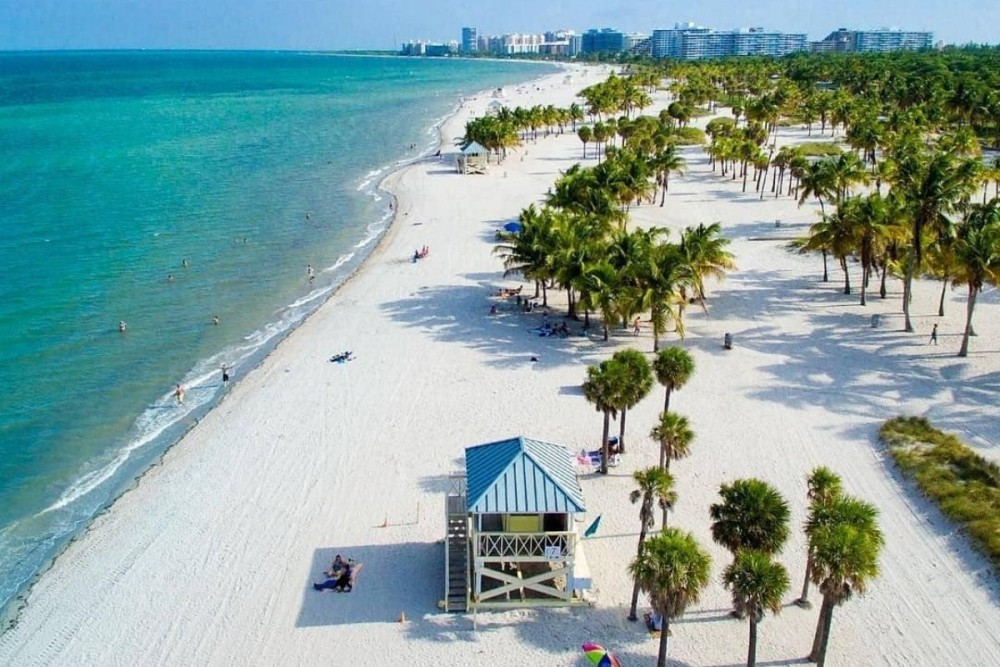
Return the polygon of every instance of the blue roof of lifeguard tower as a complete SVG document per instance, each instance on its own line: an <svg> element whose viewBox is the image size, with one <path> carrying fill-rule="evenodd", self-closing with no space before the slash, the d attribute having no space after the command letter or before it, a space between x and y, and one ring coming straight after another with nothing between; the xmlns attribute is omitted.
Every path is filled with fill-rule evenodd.
<svg viewBox="0 0 1000 667"><path fill-rule="evenodd" d="M564 513L585 511L583 494L576 477L573 455L563 446L522 437L510 439L466 448L467 510L472 513Z"/></svg>

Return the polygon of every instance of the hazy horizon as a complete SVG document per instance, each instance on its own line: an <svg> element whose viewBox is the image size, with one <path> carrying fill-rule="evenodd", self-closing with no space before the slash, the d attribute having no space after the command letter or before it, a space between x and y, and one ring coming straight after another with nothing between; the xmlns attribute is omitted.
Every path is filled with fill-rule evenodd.
<svg viewBox="0 0 1000 667"><path fill-rule="evenodd" d="M0 0L0 50L120 49L309 50L391 49L408 40L458 41L462 26L476 27L481 34L534 33L560 29L584 30L608 27L649 34L655 29L669 28L678 22L692 22L720 30L759 26L784 32L807 33L809 40L819 40L838 28L858 29L891 28L934 32L934 40L952 44L997 43L1000 3L981 0L886 0L878 5L864 0L846 0L841 3L811 3L805 8L793 0L765 0L741 4L716 0L705 0L696 7L673 8L652 0L583 0L543 4L521 0L476 3L465 0L426 0L418 4L371 0L359 6L324 0L176 0L169 3L131 0Z"/></svg>

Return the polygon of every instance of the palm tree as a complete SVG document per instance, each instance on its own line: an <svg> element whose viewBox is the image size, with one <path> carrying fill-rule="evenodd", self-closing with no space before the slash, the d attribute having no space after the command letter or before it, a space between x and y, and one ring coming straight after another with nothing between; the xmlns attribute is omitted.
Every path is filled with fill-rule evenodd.
<svg viewBox="0 0 1000 667"><path fill-rule="evenodd" d="M610 419L617 416L621 403L621 397L625 374L620 364L614 363L610 360L606 360L595 366L588 367L587 372L588 378L583 384L583 392L586 400L594 405L596 410L603 413L602 451L601 474L608 474L608 463L610 454L608 442Z"/></svg>
<svg viewBox="0 0 1000 667"><path fill-rule="evenodd" d="M813 469L807 479L807 498L810 503L810 511L806 526L807 537L812 528L818 525L823 514L823 509L840 496L842 489L842 481L838 475L824 466L820 466ZM807 548L807 561L804 581L801 596L795 603L804 608L808 608L812 605L808 600L809 586L813 563L813 554L811 548Z"/></svg>
<svg viewBox="0 0 1000 667"><path fill-rule="evenodd" d="M755 478L748 478L721 485L720 490L722 502L710 505L710 516L713 521L711 528L713 539L735 555L744 550L755 550L770 554L778 554L788 536L789 507L781 494L767 483Z"/></svg>
<svg viewBox="0 0 1000 667"><path fill-rule="evenodd" d="M824 200L836 194L836 185L829 162L825 161L810 163L801 176L799 191L799 207L811 197L815 197L820 205L822 218L825 223L826 217ZM816 249L821 250L823 259L823 282L828 282L827 255L828 248L824 246Z"/></svg>
<svg viewBox="0 0 1000 667"><path fill-rule="evenodd" d="M813 648L808 658L823 667L828 646L834 608L849 600L855 592L863 594L871 580L879 575L878 562L884 538L876 525L860 526L850 521L834 521L818 528L810 540L814 555L814 569L812 578L824 595ZM877 516L877 510L869 505L869 514ZM868 504L854 501L862 505Z"/></svg>
<svg viewBox="0 0 1000 667"><path fill-rule="evenodd" d="M690 455L690 446L695 436L686 417L673 412L660 412L658 424L650 431L650 438L660 444L660 452L659 465L666 470L670 470L670 461L684 458Z"/></svg>
<svg viewBox="0 0 1000 667"><path fill-rule="evenodd" d="M620 404L621 410L619 440L620 452L625 453L625 428L627 411L636 405L649 394L653 384L653 373L649 363L641 352L632 348L615 352L611 361L621 365L624 374L621 400Z"/></svg>
<svg viewBox="0 0 1000 667"><path fill-rule="evenodd" d="M759 551L748 550L739 553L733 562L726 569L723 576L724 585L731 590L734 607L739 617L748 616L750 629L747 667L753 667L756 663L757 627L768 609L775 614L780 613L782 597L789 587L789 578L786 569L780 564L772 561L770 555Z"/></svg>
<svg viewBox="0 0 1000 667"><path fill-rule="evenodd" d="M862 268L860 305L865 306L868 281L877 254L885 244L889 231L889 208L885 199L877 192L867 196L848 200L842 204L844 216L858 243Z"/></svg>
<svg viewBox="0 0 1000 667"><path fill-rule="evenodd" d="M690 445L694 438L694 433L685 417L672 412L662 412L660 416L660 420L650 433L650 438L660 444L660 459L659 464L662 469L669 471L670 461L688 456L690 452ZM667 527L667 508L663 507L662 526Z"/></svg>
<svg viewBox="0 0 1000 667"><path fill-rule="evenodd" d="M646 541L640 555L630 564L630 571L642 590L648 594L652 607L662 617L662 627L656 667L666 667L666 655L670 621L681 616L689 604L696 604L709 579L711 563L709 555L704 551L691 534L677 529L669 528Z"/></svg>
<svg viewBox="0 0 1000 667"><path fill-rule="evenodd" d="M643 308L648 308L650 312L650 321L653 333L653 352L659 351L659 341L669 320L673 321L680 336L684 335L682 316L683 293L685 288L693 284L694 280L691 269L681 254L678 246L667 243L652 247L646 262L640 268L639 283L640 291L639 302Z"/></svg>
<svg viewBox="0 0 1000 667"><path fill-rule="evenodd" d="M987 283L995 285L1000 284L1000 200L995 199L985 206L974 205L968 219L957 227L958 237L954 247L955 264L953 270L953 285L965 284L968 291L966 324L958 357L967 357L972 329L972 320L977 297Z"/></svg>
<svg viewBox="0 0 1000 667"><path fill-rule="evenodd" d="M670 473L657 466L634 472L633 477L639 488L633 490L630 494L630 501L634 504L641 499L640 510L640 519L641 525L637 550L637 559L641 558L647 532L654 527L653 504L654 499L664 512L675 504L677 496L673 487L674 481ZM637 621L636 611L639 591L639 583L637 579L634 584L628 620Z"/></svg>
<svg viewBox="0 0 1000 667"><path fill-rule="evenodd" d="M521 212L519 219L523 229L517 234L500 233L501 243L496 246L493 253L501 257L505 268L504 277L519 274L527 279L535 281L536 288L535 297L539 297L539 285L544 289L547 280L552 277L551 260L556 250L556 232L560 224L559 217L552 209L545 208L540 211L533 204ZM547 295L543 295L543 306L547 299Z"/></svg>
<svg viewBox="0 0 1000 667"><path fill-rule="evenodd" d="M912 225L911 241L912 253L907 265L904 280L903 306L906 332L914 332L910 316L910 305L913 277L920 271L923 257L924 231L940 227L943 218L971 193L975 187L978 162L970 159L958 159L952 152L938 151L926 157L919 145L912 142L903 145L896 156L893 172L894 187L908 208Z"/></svg>
<svg viewBox="0 0 1000 667"><path fill-rule="evenodd" d="M735 269L734 255L727 250L730 240L721 235L721 224L717 222L708 225L699 222L698 227L687 227L681 235L680 251L692 275L699 300L704 304L705 296L704 279L711 276L720 281L724 280L727 270Z"/></svg>
<svg viewBox="0 0 1000 667"><path fill-rule="evenodd" d="M660 207L664 206L666 194L668 190L668 184L670 173L678 173L683 174L686 162L682 155L681 156L676 145L677 144L670 142L664 148L651 158L650 162L653 170L655 171L657 183L661 186L661 196Z"/></svg>
<svg viewBox="0 0 1000 667"><path fill-rule="evenodd" d="M659 352L653 363L653 369L659 382L665 389L664 412L669 411L670 397L672 392L681 388L689 381L695 369L695 363L693 357L683 348L676 346L672 346Z"/></svg>
<svg viewBox="0 0 1000 667"><path fill-rule="evenodd" d="M586 149L587 145L593 138L593 132L589 126L581 126L577 132L579 138L583 145L583 159L586 159Z"/></svg>

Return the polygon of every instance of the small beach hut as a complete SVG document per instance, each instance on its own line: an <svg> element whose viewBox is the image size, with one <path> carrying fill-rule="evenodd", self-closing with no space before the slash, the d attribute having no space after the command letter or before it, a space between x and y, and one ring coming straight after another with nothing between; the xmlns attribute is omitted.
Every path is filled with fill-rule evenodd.
<svg viewBox="0 0 1000 667"><path fill-rule="evenodd" d="M487 112L493 114L497 114L503 109L505 105L501 102L497 100L492 100L487 106Z"/></svg>
<svg viewBox="0 0 1000 667"><path fill-rule="evenodd" d="M592 585L574 517L585 511L583 495L577 479L574 455L565 447L524 437L518 437L466 448L466 475L454 475L452 488L447 497L446 582L444 609L451 611L587 604L584 594Z"/></svg>
<svg viewBox="0 0 1000 667"><path fill-rule="evenodd" d="M461 149L457 159L457 167L459 172L464 174L473 173L485 173L486 167L488 150L483 146L477 142L473 141Z"/></svg>

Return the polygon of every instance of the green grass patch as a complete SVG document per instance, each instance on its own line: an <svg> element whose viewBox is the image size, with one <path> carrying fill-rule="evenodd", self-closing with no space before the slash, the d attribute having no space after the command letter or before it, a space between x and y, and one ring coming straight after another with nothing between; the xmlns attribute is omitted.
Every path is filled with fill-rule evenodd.
<svg viewBox="0 0 1000 667"><path fill-rule="evenodd" d="M708 107L695 107L691 112L691 117L694 118L703 117L712 115L713 112L708 109Z"/></svg>
<svg viewBox="0 0 1000 667"><path fill-rule="evenodd" d="M843 152L836 144L827 142L807 142L796 146L801 150L803 154L809 157L830 157L839 155Z"/></svg>
<svg viewBox="0 0 1000 667"><path fill-rule="evenodd" d="M698 128L692 127L681 127L674 130L673 136L676 140L676 144L684 146L693 145L703 145L706 141L706 136L704 131Z"/></svg>
<svg viewBox="0 0 1000 667"><path fill-rule="evenodd" d="M893 458L904 475L914 480L924 495L935 501L943 513L962 527L972 538L977 547L989 557L996 571L1000 575L1000 467L986 460L954 436L944 433L932 426L927 419L915 417L898 417L888 421L880 428L879 437L886 443Z"/></svg>

